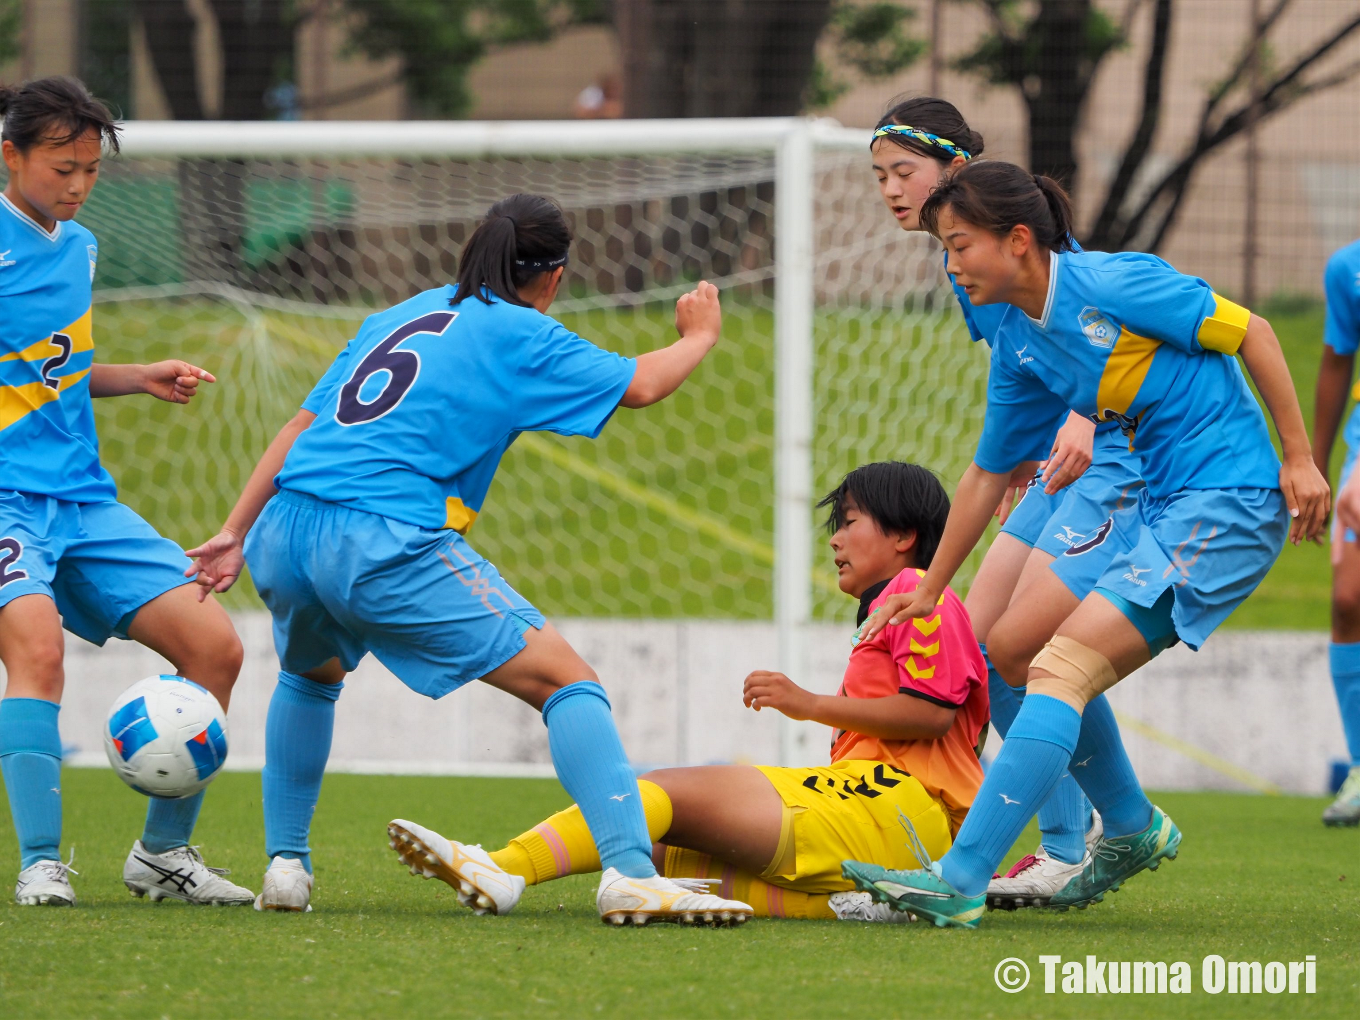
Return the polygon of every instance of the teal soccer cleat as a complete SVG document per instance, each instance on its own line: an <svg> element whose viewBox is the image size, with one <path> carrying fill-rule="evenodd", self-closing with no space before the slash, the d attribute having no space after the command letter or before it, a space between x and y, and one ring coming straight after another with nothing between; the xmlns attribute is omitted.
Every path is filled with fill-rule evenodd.
<svg viewBox="0 0 1360 1020"><path fill-rule="evenodd" d="M959 893L939 876L935 869L896 870L883 868L879 865L855 861L843 861L842 876L854 882L858 889L871 895L875 901L887 904L895 910L909 912L940 927L952 926L975 929L986 908L986 893L970 897Z"/></svg>
<svg viewBox="0 0 1360 1020"><path fill-rule="evenodd" d="M1100 902L1106 893L1117 891L1126 880L1144 869L1156 870L1162 861L1176 858L1182 835L1170 817L1154 805L1151 822L1147 828L1133 835L1101 838L1085 867L1051 898L1048 906L1060 909L1071 907L1084 908L1094 902Z"/></svg>

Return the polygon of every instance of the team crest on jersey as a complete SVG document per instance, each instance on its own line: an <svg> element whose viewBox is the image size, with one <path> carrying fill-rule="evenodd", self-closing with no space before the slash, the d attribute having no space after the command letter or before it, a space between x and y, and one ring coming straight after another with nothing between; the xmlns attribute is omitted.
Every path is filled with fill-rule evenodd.
<svg viewBox="0 0 1360 1020"><path fill-rule="evenodd" d="M1087 336L1089 342L1094 346L1105 349L1112 348L1120 332L1109 319L1102 314L1099 309L1092 306L1085 306L1078 316L1078 321L1083 333Z"/></svg>
<svg viewBox="0 0 1360 1020"><path fill-rule="evenodd" d="M91 283L93 282L95 275L97 259L97 246L93 245L88 245L87 250L89 261Z"/></svg>

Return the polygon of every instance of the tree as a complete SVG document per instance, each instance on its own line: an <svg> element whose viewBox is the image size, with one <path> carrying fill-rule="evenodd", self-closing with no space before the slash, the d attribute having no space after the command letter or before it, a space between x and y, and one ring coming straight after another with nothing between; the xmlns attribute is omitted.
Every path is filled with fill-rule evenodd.
<svg viewBox="0 0 1360 1020"><path fill-rule="evenodd" d="M22 0L0 0L0 64L20 55L20 40L22 35L23 13Z"/></svg>
<svg viewBox="0 0 1360 1020"><path fill-rule="evenodd" d="M1152 144L1164 114L1166 61L1176 12L1174 0L1152 0L1150 45L1142 68L1139 118L1097 207L1099 211L1081 242L1088 247L1107 250L1134 248L1157 252L1173 226L1202 160L1255 123L1260 123L1306 97L1342 84L1360 75L1360 61L1320 73L1317 66L1360 29L1360 13L1351 10L1283 66L1265 68L1256 91L1248 88L1254 61L1269 48L1271 33L1294 0L1275 0L1245 41L1222 80L1207 89L1196 130L1165 172L1148 180ZM1019 89L1026 102L1030 137L1030 167L1071 184L1076 183L1075 137L1083 107L1101 60L1126 43L1132 23L1146 0L1128 0L1117 23L1087 0L1045 0L1026 6L1015 0L977 0L986 10L993 28L972 51L954 62L954 67Z"/></svg>

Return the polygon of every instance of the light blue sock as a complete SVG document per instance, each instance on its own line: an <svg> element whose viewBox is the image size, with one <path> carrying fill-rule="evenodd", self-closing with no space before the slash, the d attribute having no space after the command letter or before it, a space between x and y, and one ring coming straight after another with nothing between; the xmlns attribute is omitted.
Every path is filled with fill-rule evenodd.
<svg viewBox="0 0 1360 1020"><path fill-rule="evenodd" d="M1332 643L1329 648L1329 655L1332 679L1337 698L1351 761L1352 767L1360 766L1360 643Z"/></svg>
<svg viewBox="0 0 1360 1020"><path fill-rule="evenodd" d="M1081 714L1060 700L1044 695L1027 695L1004 744L978 792L953 845L941 861L942 877L963 895L974 896L984 893L995 869L1059 781L1071 757L1081 726Z"/></svg>
<svg viewBox="0 0 1360 1020"><path fill-rule="evenodd" d="M143 834L141 840L146 850L154 854L161 854L175 848L188 845L190 838L198 817L206 789L191 796L178 799L150 798Z"/></svg>
<svg viewBox="0 0 1360 1020"><path fill-rule="evenodd" d="M649 878L656 874L651 858L651 844L637 782L615 727L606 693L597 682L582 681L561 688L544 703L542 715L548 729L550 751L559 780L581 810L596 845L603 870L612 867L630 878Z"/></svg>
<svg viewBox="0 0 1360 1020"><path fill-rule="evenodd" d="M1152 805L1142 790L1122 742L1112 709L1103 693L1084 708L1079 740L1071 758L1070 771L1100 813L1106 836L1126 836L1143 831L1151 823Z"/></svg>
<svg viewBox="0 0 1360 1020"><path fill-rule="evenodd" d="M265 730L266 762L262 777L266 854L271 859L276 856L297 858L311 874L309 827L319 798L324 772L332 744L335 705L344 683L325 684L282 670L270 703Z"/></svg>
<svg viewBox="0 0 1360 1020"><path fill-rule="evenodd" d="M1085 852L1085 835L1090 826L1091 814L1090 804L1074 779L1064 771L1063 777L1037 813L1043 847L1050 856L1066 863L1076 864L1083 859ZM988 669L988 684L992 726L1004 740L1024 701L1026 688L1010 686L993 667L984 647L983 652Z"/></svg>
<svg viewBox="0 0 1360 1020"><path fill-rule="evenodd" d="M59 860L62 825L62 810L60 785L61 743L58 726L59 704L47 700L14 697L0 700L0 762L20 851L22 869L44 860Z"/></svg>

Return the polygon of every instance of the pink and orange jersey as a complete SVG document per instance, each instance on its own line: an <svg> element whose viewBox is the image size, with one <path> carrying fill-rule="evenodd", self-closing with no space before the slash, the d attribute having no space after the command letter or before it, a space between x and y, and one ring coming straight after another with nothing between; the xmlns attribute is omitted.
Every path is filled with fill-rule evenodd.
<svg viewBox="0 0 1360 1020"><path fill-rule="evenodd" d="M952 590L947 589L930 616L885 628L869 641L859 642L852 650L839 695L858 698L880 698L902 693L957 710L952 727L939 739L892 740L839 730L833 742L831 761L875 759L896 766L917 778L929 793L942 799L949 812L952 828L956 833L983 779L976 749L989 718L986 666L965 607ZM895 577L871 604L870 616L890 595L914 591L925 572L910 567Z"/></svg>

